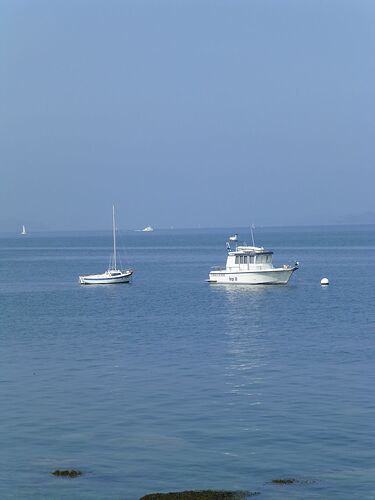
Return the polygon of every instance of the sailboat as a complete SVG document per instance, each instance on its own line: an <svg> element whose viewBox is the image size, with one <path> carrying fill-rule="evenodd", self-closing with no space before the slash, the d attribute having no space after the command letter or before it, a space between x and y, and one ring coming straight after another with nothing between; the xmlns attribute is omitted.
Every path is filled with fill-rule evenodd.
<svg viewBox="0 0 375 500"><path fill-rule="evenodd" d="M21 235L26 235L27 233L26 232L25 225L23 225L22 228Z"/></svg>
<svg viewBox="0 0 375 500"><path fill-rule="evenodd" d="M80 284L84 285L93 284L107 284L130 283L133 272L131 269L123 270L117 268L117 261L116 234L115 212L115 208L113 205L112 210L112 218L113 240L113 255L111 261L110 268L102 274L89 275L85 276L79 276L79 280Z"/></svg>

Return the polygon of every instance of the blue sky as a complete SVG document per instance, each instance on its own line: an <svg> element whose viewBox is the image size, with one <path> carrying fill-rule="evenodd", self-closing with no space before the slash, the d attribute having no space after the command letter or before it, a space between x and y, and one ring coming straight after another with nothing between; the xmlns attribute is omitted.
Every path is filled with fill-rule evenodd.
<svg viewBox="0 0 375 500"><path fill-rule="evenodd" d="M112 201L116 204L120 227L239 227L254 222L260 225L284 225L374 221L375 147L374 135L375 113L375 3L371 0L214 0L121 0L1 0L0 5L0 229L23 223L34 229L101 229L109 226Z"/></svg>

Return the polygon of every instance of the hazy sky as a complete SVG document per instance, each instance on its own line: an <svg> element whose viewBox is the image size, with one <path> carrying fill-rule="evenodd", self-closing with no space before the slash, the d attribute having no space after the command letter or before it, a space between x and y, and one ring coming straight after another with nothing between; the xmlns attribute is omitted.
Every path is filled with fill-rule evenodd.
<svg viewBox="0 0 375 500"><path fill-rule="evenodd" d="M374 212L375 158L375 1L369 0L0 0L0 219L3 225L25 223L29 228L80 229L110 228L112 201L116 204L120 228L155 227L237 226L324 223L360 219L362 213Z"/></svg>

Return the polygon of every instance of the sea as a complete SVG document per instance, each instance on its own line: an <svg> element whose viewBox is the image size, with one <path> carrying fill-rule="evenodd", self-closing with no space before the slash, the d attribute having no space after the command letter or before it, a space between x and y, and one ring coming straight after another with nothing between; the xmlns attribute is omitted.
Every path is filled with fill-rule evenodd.
<svg viewBox="0 0 375 500"><path fill-rule="evenodd" d="M111 232L31 233L25 236L2 233L0 241L0 498L33 500L94 499L137 500L148 493L190 490L243 490L260 493L260 499L375 499L375 226L345 226L256 228L255 244L274 250L274 264L301 263L287 286L260 286L218 285L206 283L211 266L226 264L226 241L232 232L251 245L249 230L234 227L225 229L159 230L152 232L119 231L120 252L123 264L136 270L132 284L79 286L78 275L105 272L111 254ZM55 477L50 472L67 469L82 470L82 476L74 478ZM321 278L328 277L330 286L320 286ZM288 485L273 482L292 478Z"/></svg>

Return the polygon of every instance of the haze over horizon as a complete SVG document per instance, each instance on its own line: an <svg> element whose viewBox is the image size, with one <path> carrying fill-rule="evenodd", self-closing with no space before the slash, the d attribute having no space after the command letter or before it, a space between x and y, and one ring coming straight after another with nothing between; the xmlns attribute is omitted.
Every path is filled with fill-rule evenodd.
<svg viewBox="0 0 375 500"><path fill-rule="evenodd" d="M373 136L375 120L375 3L371 1L221 0L194 0L178 2L171 0L85 0L49 1L3 0L0 4L0 92L0 230L25 224L35 230L103 230L110 226L112 202L116 204L120 228L165 227L246 227L251 224L271 226L347 223L374 223L375 143Z"/></svg>
<svg viewBox="0 0 375 500"><path fill-rule="evenodd" d="M373 219L373 214L364 214L363 217L350 219L341 222L321 224L308 223L300 224L287 224L283 225L279 224L250 224L241 226L234 224L226 226L203 226L199 225L190 227L184 226L172 226L168 227L154 226L152 230L157 231L204 231L227 230L229 235L237 232L243 237L250 234L250 229L251 225L255 229L255 233L260 230L265 229L279 229L279 230L291 228L322 228L324 227L329 228L346 227L348 228L370 226L375 226ZM112 233L111 221L107 220L107 227L96 227L95 229L79 228L61 229L46 225L38 222L32 221L30 225L26 226L26 232L28 236L38 234L65 233L85 233L96 232L103 233L105 232ZM0 220L0 234L7 236L21 234L22 224L17 220ZM117 230L121 232L128 231L138 231L142 232L143 228L125 225L120 222L116 226Z"/></svg>

